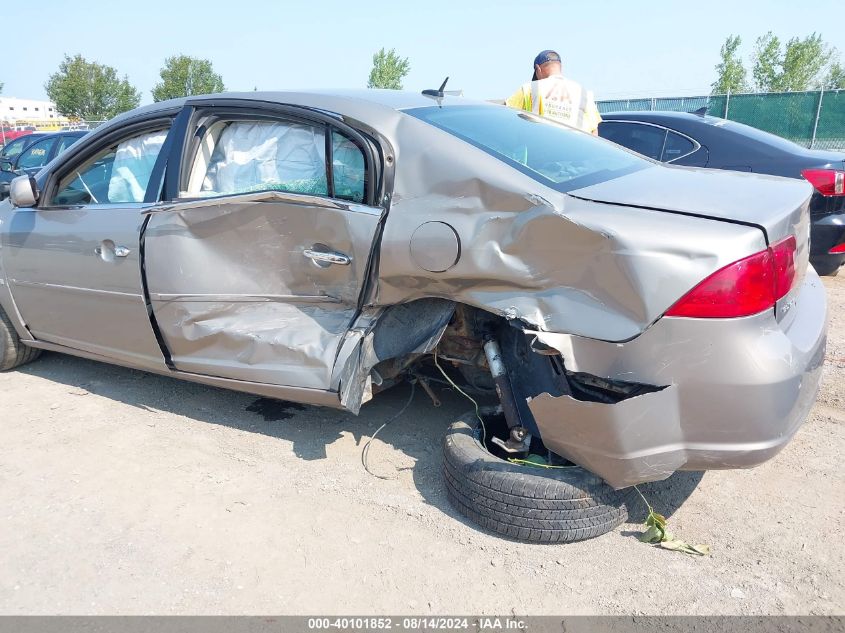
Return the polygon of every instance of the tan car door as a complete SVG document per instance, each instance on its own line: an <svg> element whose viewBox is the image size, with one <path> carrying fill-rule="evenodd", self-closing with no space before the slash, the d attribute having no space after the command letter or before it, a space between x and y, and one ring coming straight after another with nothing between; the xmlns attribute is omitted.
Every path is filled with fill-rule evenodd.
<svg viewBox="0 0 845 633"><path fill-rule="evenodd" d="M9 224L3 234L2 257L15 303L29 329L38 340L61 345L156 369L164 369L164 359L150 322L143 294L139 239L145 210L154 206L144 201L152 170L167 135L170 121L166 119L136 126L135 131L119 131L88 148L66 165L59 166L56 185L48 187L38 208L16 208L11 211Z"/></svg>
<svg viewBox="0 0 845 633"><path fill-rule="evenodd" d="M251 118L248 113L209 110L198 120L183 168L178 199L151 212L144 239L146 280L154 317L174 367L180 371L239 380L321 390L329 389L337 349L355 318L382 209L367 204L370 156L357 141L325 124L277 117Z"/></svg>

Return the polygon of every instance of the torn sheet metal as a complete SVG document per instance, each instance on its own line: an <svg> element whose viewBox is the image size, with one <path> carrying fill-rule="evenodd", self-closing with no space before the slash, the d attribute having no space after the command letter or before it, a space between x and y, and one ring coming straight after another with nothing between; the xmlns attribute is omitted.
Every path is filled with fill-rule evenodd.
<svg viewBox="0 0 845 633"><path fill-rule="evenodd" d="M547 346L543 353L559 352L567 369L614 380L672 386L657 393L640 396L614 404L585 403L541 394L528 403L547 446L586 467L606 469L600 473L618 484L640 476L650 478L661 473L654 466L667 467L674 464L685 470L750 467L765 461L782 449L807 417L817 391L824 358L825 334L825 289L811 270L797 289L802 307L789 323L773 327L770 311L741 319L701 319L663 318L636 339L621 344L563 334L542 332L525 332L534 343ZM683 414L675 420L677 406ZM675 395L667 401L667 392Z"/></svg>
<svg viewBox="0 0 845 633"><path fill-rule="evenodd" d="M360 342L339 371L340 400L343 406L357 413L363 403L367 401L366 390L371 384L370 372L380 362L395 358L425 354L433 351L442 337L454 312L454 302L440 299L425 299L414 302L390 307L381 314L371 330L357 338ZM351 334L359 329L355 328Z"/></svg>
<svg viewBox="0 0 845 633"><path fill-rule="evenodd" d="M355 316L371 247L380 215L380 211L358 205L355 212L325 199L290 196L276 192L271 196L255 194L230 198L188 201L151 212L145 235L145 255L148 292L156 321L176 369L234 379L316 389L329 389L338 348ZM342 253L351 259L348 265L320 266L303 254L310 248Z"/></svg>
<svg viewBox="0 0 845 633"><path fill-rule="evenodd" d="M670 386L658 391L626 399L614 404L580 401L566 395L555 397L545 393L529 400L529 408L534 416L544 444L547 448L605 479L612 487L621 488L640 483L665 479L685 464L686 454L680 442L682 438L677 386Z"/></svg>

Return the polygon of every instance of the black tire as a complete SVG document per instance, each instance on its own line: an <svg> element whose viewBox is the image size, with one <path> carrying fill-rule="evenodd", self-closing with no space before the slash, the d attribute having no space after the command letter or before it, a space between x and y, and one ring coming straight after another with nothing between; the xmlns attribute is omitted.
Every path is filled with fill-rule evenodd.
<svg viewBox="0 0 845 633"><path fill-rule="evenodd" d="M40 354L41 350L29 347L21 342L11 322L5 312L0 307L0 371L6 371L27 363L37 358Z"/></svg>
<svg viewBox="0 0 845 633"><path fill-rule="evenodd" d="M488 529L521 541L544 543L574 542L599 536L622 524L627 518L627 501L630 490L616 491L595 475L579 467L560 469L547 469L516 464L500 459L485 449L480 442L479 424L474 412L470 412L451 425L444 438L444 472L448 496L454 507L466 517Z"/></svg>

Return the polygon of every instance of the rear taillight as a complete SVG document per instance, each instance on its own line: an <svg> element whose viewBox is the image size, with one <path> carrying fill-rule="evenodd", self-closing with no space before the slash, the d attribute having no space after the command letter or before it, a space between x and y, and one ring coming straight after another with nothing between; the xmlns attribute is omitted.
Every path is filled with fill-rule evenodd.
<svg viewBox="0 0 845 633"><path fill-rule="evenodd" d="M776 302L788 293L792 287L796 276L794 257L796 248L795 236L790 236L765 250L735 262L715 272L691 290L666 312L666 316L702 318L728 318L748 316L773 308Z"/></svg>
<svg viewBox="0 0 845 633"><path fill-rule="evenodd" d="M845 195L845 171L832 170L826 169L808 169L802 171L802 176L812 184L819 193L825 196L840 196Z"/></svg>
<svg viewBox="0 0 845 633"><path fill-rule="evenodd" d="M842 243L831 248L828 252L830 254L845 254L845 243Z"/></svg>

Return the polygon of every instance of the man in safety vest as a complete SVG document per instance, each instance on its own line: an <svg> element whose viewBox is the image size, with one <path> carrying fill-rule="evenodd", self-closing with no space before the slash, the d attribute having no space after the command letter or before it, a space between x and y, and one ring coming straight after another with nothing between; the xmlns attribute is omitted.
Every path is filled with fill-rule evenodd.
<svg viewBox="0 0 845 633"><path fill-rule="evenodd" d="M563 77L561 59L557 52L550 50L544 50L534 59L534 75L532 81L525 84L506 101L507 105L514 108L529 111L596 135L601 119L591 91L586 90L576 82Z"/></svg>

